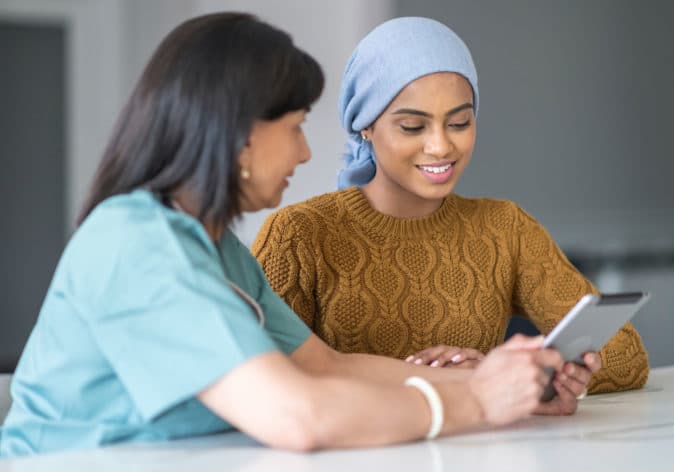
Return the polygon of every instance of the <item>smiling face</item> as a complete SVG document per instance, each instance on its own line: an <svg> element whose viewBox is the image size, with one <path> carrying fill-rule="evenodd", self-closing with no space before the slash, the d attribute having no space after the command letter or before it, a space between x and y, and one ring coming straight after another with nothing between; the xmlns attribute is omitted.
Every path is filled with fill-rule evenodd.
<svg viewBox="0 0 674 472"><path fill-rule="evenodd" d="M441 72L424 76L410 83L401 91L372 125L364 130L365 137L372 142L376 164L376 174L372 181L363 187L363 191L374 208L389 215L401 217L417 217L426 215L436 210L453 190L458 180L470 161L475 143L476 133L472 88L465 78L455 73Z"/></svg>
<svg viewBox="0 0 674 472"><path fill-rule="evenodd" d="M239 157L239 165L243 173L248 173L247 177L241 176L241 202L243 211L255 211L265 208L274 208L280 204L283 192L288 185L288 178L292 176L297 165L306 162L310 159L310 151L301 125L305 119L306 111L301 110L287 113L276 120L255 122L248 141Z"/></svg>

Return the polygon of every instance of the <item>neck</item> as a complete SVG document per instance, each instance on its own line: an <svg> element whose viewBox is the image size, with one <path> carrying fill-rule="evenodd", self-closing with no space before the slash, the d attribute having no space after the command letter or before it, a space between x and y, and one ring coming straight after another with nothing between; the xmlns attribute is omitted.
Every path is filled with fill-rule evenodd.
<svg viewBox="0 0 674 472"><path fill-rule="evenodd" d="M438 210L442 205L444 198L436 199L426 199L413 194L400 187L393 183L386 183L374 177L373 181L362 187L362 192L368 201L371 207L383 214L398 218L419 218L427 216Z"/></svg>
<svg viewBox="0 0 674 472"><path fill-rule="evenodd" d="M199 212L198 210L199 206L197 202L183 191L177 191L170 199L171 204L174 209L182 213L187 214L200 221L212 241L218 241L224 232L224 228L220 225L216 225L213 221L203 221L199 220Z"/></svg>

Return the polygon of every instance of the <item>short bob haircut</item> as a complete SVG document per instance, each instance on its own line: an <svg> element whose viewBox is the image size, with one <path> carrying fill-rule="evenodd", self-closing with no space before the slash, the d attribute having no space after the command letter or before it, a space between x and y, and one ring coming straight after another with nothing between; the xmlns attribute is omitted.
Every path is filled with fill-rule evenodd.
<svg viewBox="0 0 674 472"><path fill-rule="evenodd" d="M295 47L289 35L245 13L217 13L191 19L178 26L163 40L145 68L129 100L122 111L106 149L77 223L81 224L96 206L108 197L143 188L155 193L166 203L173 191L182 185L192 193L200 204L198 219L228 226L241 213L238 157L256 120L274 120L289 112L310 108L323 91L324 76L319 64L305 52Z"/></svg>

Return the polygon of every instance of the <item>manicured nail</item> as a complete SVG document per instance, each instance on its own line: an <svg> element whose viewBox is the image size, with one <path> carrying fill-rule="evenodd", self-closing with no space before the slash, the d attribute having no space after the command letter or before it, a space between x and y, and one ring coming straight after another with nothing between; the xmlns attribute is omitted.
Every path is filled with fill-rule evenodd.
<svg viewBox="0 0 674 472"><path fill-rule="evenodd" d="M456 363L460 361L461 359L461 355L459 354L457 354L450 359L453 363Z"/></svg>
<svg viewBox="0 0 674 472"><path fill-rule="evenodd" d="M412 355L408 356L405 360L405 362L412 362L410 361L414 360L414 355Z"/></svg>
<svg viewBox="0 0 674 472"><path fill-rule="evenodd" d="M423 359L419 358L414 361L415 364L420 365L423 363Z"/></svg>
<svg viewBox="0 0 674 472"><path fill-rule="evenodd" d="M438 360L434 360L430 365L432 367L438 367L440 364Z"/></svg>

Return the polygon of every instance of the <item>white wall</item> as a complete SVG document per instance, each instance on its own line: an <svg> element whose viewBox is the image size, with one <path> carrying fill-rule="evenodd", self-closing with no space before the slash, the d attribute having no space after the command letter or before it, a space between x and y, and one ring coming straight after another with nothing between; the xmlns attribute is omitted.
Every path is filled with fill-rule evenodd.
<svg viewBox="0 0 674 472"><path fill-rule="evenodd" d="M196 6L194 0L113 0L119 3L121 12L120 33L120 46L123 52L120 62L121 78L121 87L123 91L123 99L127 98L136 83L145 64L163 37L169 33L176 25L195 14Z"/></svg>

